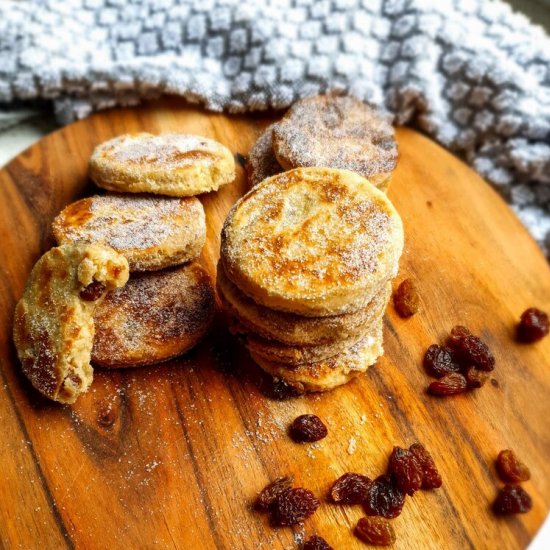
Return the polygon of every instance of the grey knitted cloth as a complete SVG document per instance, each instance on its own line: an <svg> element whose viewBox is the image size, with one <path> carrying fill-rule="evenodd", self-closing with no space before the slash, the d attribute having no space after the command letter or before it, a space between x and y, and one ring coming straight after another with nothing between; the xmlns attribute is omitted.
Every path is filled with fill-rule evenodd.
<svg viewBox="0 0 550 550"><path fill-rule="evenodd" d="M59 120L64 123L109 106L135 104L142 98L174 93L212 109L236 112L288 107L297 98L329 90L344 90L394 113L396 123L415 125L467 161L504 195L548 255L550 248L550 40L543 32L498 0L273 0L266 2L247 0L78 0L22 1L0 0L0 103L41 98L53 100Z"/></svg>

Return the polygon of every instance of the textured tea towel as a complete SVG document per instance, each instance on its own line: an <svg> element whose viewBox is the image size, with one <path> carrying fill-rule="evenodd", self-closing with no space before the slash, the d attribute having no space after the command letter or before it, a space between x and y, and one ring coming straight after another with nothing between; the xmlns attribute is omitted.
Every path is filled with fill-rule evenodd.
<svg viewBox="0 0 550 550"><path fill-rule="evenodd" d="M212 109L237 112L286 107L299 97L332 89L344 90L393 112L396 123L418 127L471 164L503 194L548 254L550 247L550 40L543 32L498 0L215 0L54 0L0 1L0 104L39 98L53 100L58 118L63 124L101 108L139 103L140 99L174 93Z"/></svg>

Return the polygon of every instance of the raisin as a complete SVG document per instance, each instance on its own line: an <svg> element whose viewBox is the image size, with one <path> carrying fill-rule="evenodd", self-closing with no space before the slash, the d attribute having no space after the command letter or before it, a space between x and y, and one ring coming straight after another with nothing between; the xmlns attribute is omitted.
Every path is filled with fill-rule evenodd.
<svg viewBox="0 0 550 550"><path fill-rule="evenodd" d="M489 375L487 371L481 370L474 366L471 366L466 369L465 375L469 388L478 388L484 385L488 379Z"/></svg>
<svg viewBox="0 0 550 550"><path fill-rule="evenodd" d="M520 342L527 343L533 343L545 337L550 332L550 324L548 315L544 312L536 308L529 308L522 313L520 320L520 322L517 327L517 338Z"/></svg>
<svg viewBox="0 0 550 550"><path fill-rule="evenodd" d="M425 354L423 364L426 371L429 375L436 378L440 378L452 372L460 372L460 366L455 362L451 349L434 344L429 347Z"/></svg>
<svg viewBox="0 0 550 550"><path fill-rule="evenodd" d="M288 476L278 478L263 489L259 494L254 504L254 508L258 511L263 512L267 512L272 506L279 495L286 489L291 488L293 481L293 477Z"/></svg>
<svg viewBox="0 0 550 550"><path fill-rule="evenodd" d="M281 379L277 378L269 377L269 379L263 379L260 389L265 396L276 401L286 401L300 396L304 393L297 388L288 384Z"/></svg>
<svg viewBox="0 0 550 550"><path fill-rule="evenodd" d="M360 504L366 499L372 480L365 475L354 473L344 473L339 479L335 481L330 491L330 495L333 502L341 504Z"/></svg>
<svg viewBox="0 0 550 550"><path fill-rule="evenodd" d="M442 483L442 480L431 454L426 450L424 446L419 443L416 443L410 446L409 450L419 462L423 471L422 489L432 489L441 487Z"/></svg>
<svg viewBox="0 0 550 550"><path fill-rule="evenodd" d="M411 496L421 488L424 476L421 464L409 450L398 447L394 447L393 451L390 457L388 470L394 477L397 487L403 492Z"/></svg>
<svg viewBox="0 0 550 550"><path fill-rule="evenodd" d="M355 536L365 543L376 546L388 546L395 543L396 538L394 530L391 524L385 519L373 517L366 517L359 520L354 531Z"/></svg>
<svg viewBox="0 0 550 550"><path fill-rule="evenodd" d="M101 297L104 292L106 288L105 284L101 282L97 281L93 281L89 284L80 291L80 298L86 301L97 301Z"/></svg>
<svg viewBox="0 0 550 550"><path fill-rule="evenodd" d="M363 504L366 513L370 516L382 516L388 519L395 518L401 513L405 500L405 493L398 488L392 474L385 474L375 479L369 489L367 497Z"/></svg>
<svg viewBox="0 0 550 550"><path fill-rule="evenodd" d="M290 426L290 434L293 440L299 442L313 442L318 441L326 437L328 433L327 427L325 425L318 416L310 414L306 414L297 417Z"/></svg>
<svg viewBox="0 0 550 550"><path fill-rule="evenodd" d="M467 389L468 384L466 379L461 373L450 373L431 383L428 388L428 392L433 395L440 396L446 396L459 394L465 392Z"/></svg>
<svg viewBox="0 0 550 550"><path fill-rule="evenodd" d="M505 485L505 487L500 490L494 502L493 507L494 512L498 514L512 514L525 513L531 510L532 506L532 500L529 494L519 485Z"/></svg>
<svg viewBox="0 0 550 550"><path fill-rule="evenodd" d="M530 471L526 465L521 462L513 451L508 449L500 452L497 458L496 463L497 470L501 479L505 482L517 483L529 480L531 476Z"/></svg>
<svg viewBox="0 0 550 550"><path fill-rule="evenodd" d="M319 501L312 492L304 488L288 488L279 494L274 503L272 509L271 521L274 526L288 526L295 525L314 514L319 506Z"/></svg>
<svg viewBox="0 0 550 550"><path fill-rule="evenodd" d="M394 306L400 317L407 318L415 314L419 308L419 297L415 286L411 279L405 279L398 287L393 296Z"/></svg>
<svg viewBox="0 0 550 550"><path fill-rule="evenodd" d="M449 346L454 351L457 356L458 362L466 366L474 365L482 370L489 371L494 370L495 359L488 347L481 339L471 333L466 327L460 326L454 326L451 332L447 342Z"/></svg>
<svg viewBox="0 0 550 550"><path fill-rule="evenodd" d="M333 550L333 548L321 537L317 535L312 535L304 544L302 550Z"/></svg>
<svg viewBox="0 0 550 550"><path fill-rule="evenodd" d="M447 340L447 345L452 349L457 350L460 348L462 340L467 336L471 336L471 332L465 326L457 325L452 328L449 336Z"/></svg>

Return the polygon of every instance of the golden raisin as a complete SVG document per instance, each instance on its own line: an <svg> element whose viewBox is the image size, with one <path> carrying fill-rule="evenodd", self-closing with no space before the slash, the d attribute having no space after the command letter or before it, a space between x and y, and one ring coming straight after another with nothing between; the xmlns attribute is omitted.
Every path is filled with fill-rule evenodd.
<svg viewBox="0 0 550 550"><path fill-rule="evenodd" d="M396 538L394 530L390 522L384 519L376 517L364 517L359 520L354 531L355 536L365 543L376 546L388 546L395 543Z"/></svg>
<svg viewBox="0 0 550 550"><path fill-rule="evenodd" d="M505 482L517 483L529 480L531 476L529 468L519 460L514 451L508 449L500 452L497 458L496 463L497 470L501 479Z"/></svg>
<svg viewBox="0 0 550 550"><path fill-rule="evenodd" d="M419 297L414 283L409 279L405 279L398 287L393 296L394 306L400 317L407 318L415 314L419 308Z"/></svg>

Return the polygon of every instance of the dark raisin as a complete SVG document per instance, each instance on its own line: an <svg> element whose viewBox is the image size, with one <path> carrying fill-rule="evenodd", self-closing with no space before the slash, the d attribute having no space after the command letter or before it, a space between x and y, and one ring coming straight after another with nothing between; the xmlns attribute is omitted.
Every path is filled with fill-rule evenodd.
<svg viewBox="0 0 550 550"><path fill-rule="evenodd" d="M382 516L388 519L395 518L401 513L405 500L405 493L398 488L392 474L385 474L375 479L369 489L367 497L363 504L366 513L370 516Z"/></svg>
<svg viewBox="0 0 550 550"><path fill-rule="evenodd" d="M532 500L529 494L519 485L505 485L505 487L500 490L493 504L493 510L498 514L512 514L525 513L531 510L532 506Z"/></svg>
<svg viewBox="0 0 550 550"><path fill-rule="evenodd" d="M500 452L497 458L496 463L497 470L501 479L505 482L517 483L529 480L531 476L529 468L521 462L513 451L508 449Z"/></svg>
<svg viewBox="0 0 550 550"><path fill-rule="evenodd" d="M262 393L268 398L279 401L286 401L303 395L302 391L295 387L290 385L281 379L277 378L272 378L262 386Z"/></svg>
<svg viewBox="0 0 550 550"><path fill-rule="evenodd" d="M465 326L457 325L452 328L449 336L447 340L447 345L452 349L457 350L460 348L462 340L467 336L471 336L471 332Z"/></svg>
<svg viewBox="0 0 550 550"><path fill-rule="evenodd" d="M360 518L354 531L355 536L365 543L376 546L388 546L395 543L396 538L394 530L391 524L385 519L373 517L366 518Z"/></svg>
<svg viewBox="0 0 550 550"><path fill-rule="evenodd" d="M424 476L421 464L409 450L395 446L389 460L389 471L394 477L397 487L402 491L411 496L421 488Z"/></svg>
<svg viewBox="0 0 550 550"><path fill-rule="evenodd" d="M432 489L441 487L442 483L442 480L432 457L428 451L420 443L416 443L410 446L409 450L416 458L419 462L423 471L422 489Z"/></svg>
<svg viewBox="0 0 550 550"><path fill-rule="evenodd" d="M460 372L460 367L455 361L450 349L434 344L429 347L425 354L423 364L426 371L429 375L436 378L440 378L452 372Z"/></svg>
<svg viewBox="0 0 550 550"><path fill-rule="evenodd" d="M400 317L405 318L412 316L419 310L419 297L415 286L411 279L405 279L398 287L393 296L394 306Z"/></svg>
<svg viewBox="0 0 550 550"><path fill-rule="evenodd" d="M289 431L293 440L299 442L313 442L318 441L326 437L328 433L327 427L325 425L318 416L310 414L305 414L296 418L291 425Z"/></svg>
<svg viewBox="0 0 550 550"><path fill-rule="evenodd" d="M461 373L450 373L431 383L428 388L428 392L433 395L440 396L446 396L459 394L465 392L468 386L466 378Z"/></svg>
<svg viewBox="0 0 550 550"><path fill-rule="evenodd" d="M472 364L485 371L493 371L495 364L495 359L492 353L488 347L479 337L471 335L473 336L468 336L463 339L460 351L460 356L463 360L465 364Z"/></svg>
<svg viewBox="0 0 550 550"><path fill-rule="evenodd" d="M258 511L265 512L269 510L279 495L286 489L291 488L293 481L293 477L288 476L278 478L263 489L259 494L254 504L254 508Z"/></svg>
<svg viewBox="0 0 550 550"><path fill-rule="evenodd" d="M106 288L105 284L101 282L97 281L93 281L89 284L80 291L80 298L86 301L97 301L103 294Z"/></svg>
<svg viewBox="0 0 550 550"><path fill-rule="evenodd" d="M312 535L304 544L302 550L333 550L333 548L321 537L317 535Z"/></svg>
<svg viewBox="0 0 550 550"><path fill-rule="evenodd" d="M546 336L550 330L550 324L548 315L544 312L536 308L529 308L521 314L520 322L517 327L517 338L520 342L527 343L535 342Z"/></svg>
<svg viewBox="0 0 550 550"><path fill-rule="evenodd" d="M314 514L319 506L319 501L312 492L304 488L288 488L279 494L272 507L272 512L271 521L274 526L288 526L295 525Z"/></svg>
<svg viewBox="0 0 550 550"><path fill-rule="evenodd" d="M365 475L354 473L346 473L335 481L330 491L330 495L333 502L343 504L360 504L366 499L372 480Z"/></svg>
<svg viewBox="0 0 550 550"><path fill-rule="evenodd" d="M466 379L468 384L468 387L473 388L478 388L484 385L489 377L489 373L478 368L474 366L471 366L466 369L465 374Z"/></svg>
<svg viewBox="0 0 550 550"><path fill-rule="evenodd" d="M489 371L494 370L495 359L488 347L481 339L476 336L472 335L470 331L465 327L461 326L454 326L451 332L447 342L449 346L456 354L458 362L465 366L475 365L482 370Z"/></svg>

